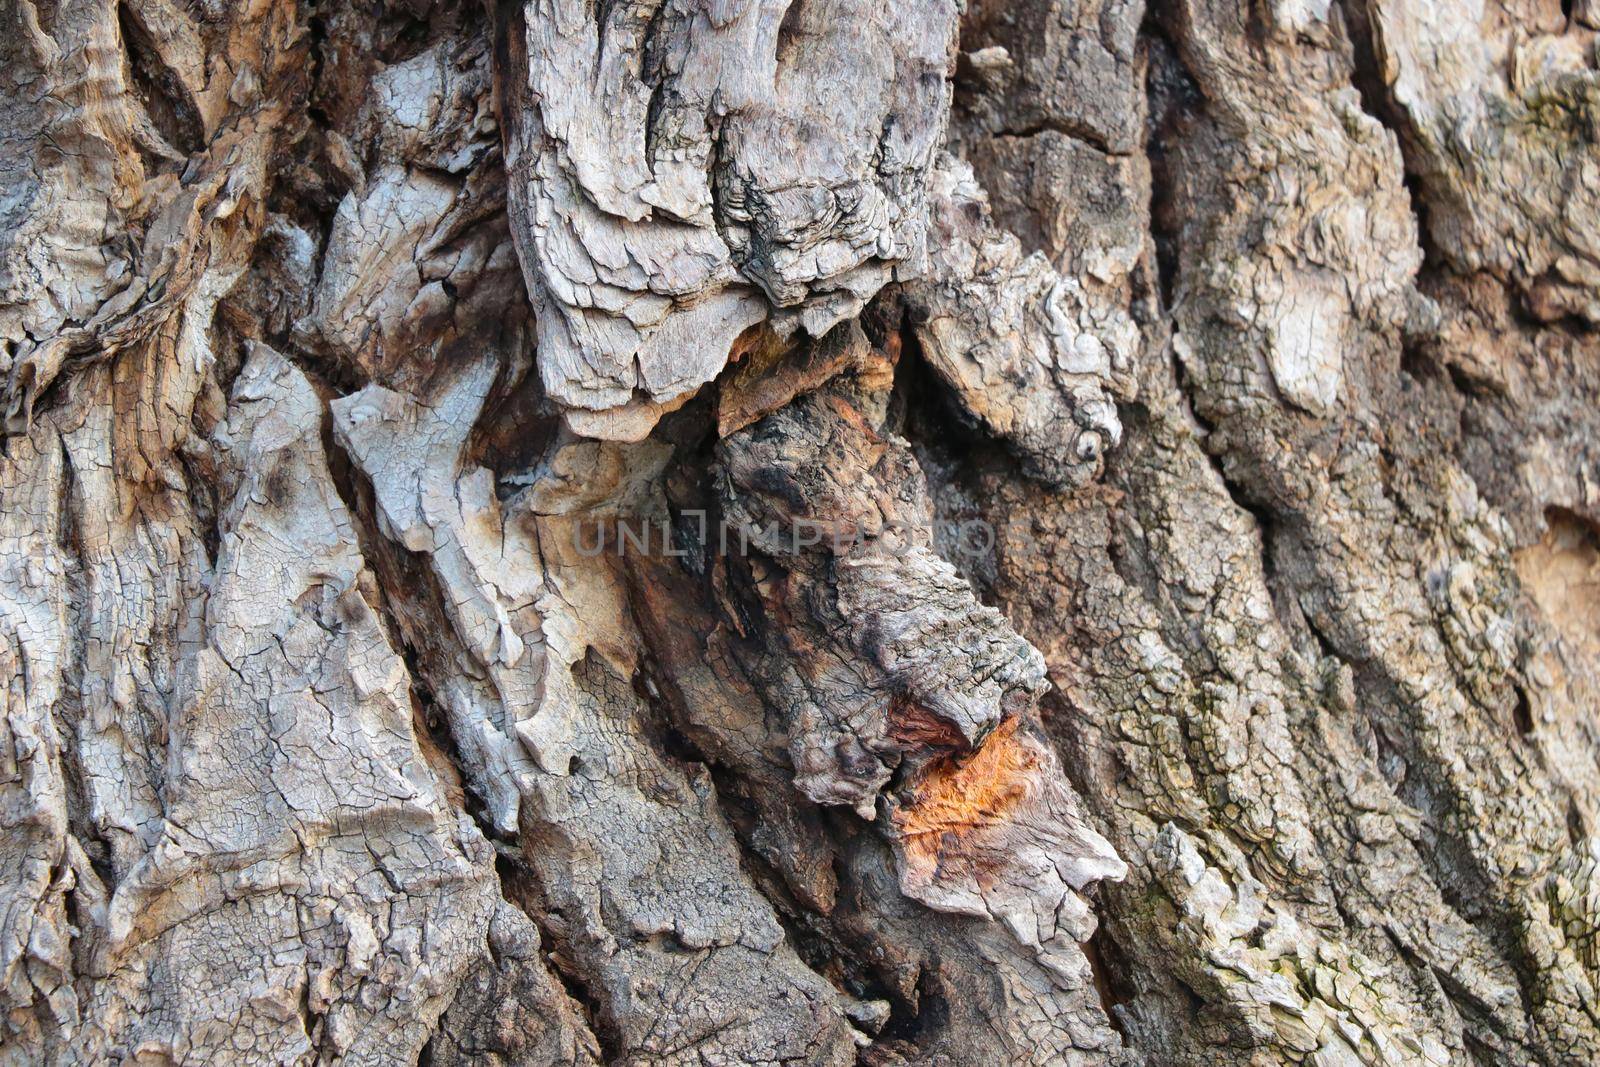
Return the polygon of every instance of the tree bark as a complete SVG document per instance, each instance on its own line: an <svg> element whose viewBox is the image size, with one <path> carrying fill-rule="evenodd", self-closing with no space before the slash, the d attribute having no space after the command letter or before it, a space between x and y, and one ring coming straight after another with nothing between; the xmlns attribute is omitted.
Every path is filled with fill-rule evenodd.
<svg viewBox="0 0 1600 1067"><path fill-rule="evenodd" d="M1583 1064L1600 1062L1600 46L1594 4L1536 0L517 0L250 0L7 0L0 49L0 977L0 1063L861 1064Z"/></svg>

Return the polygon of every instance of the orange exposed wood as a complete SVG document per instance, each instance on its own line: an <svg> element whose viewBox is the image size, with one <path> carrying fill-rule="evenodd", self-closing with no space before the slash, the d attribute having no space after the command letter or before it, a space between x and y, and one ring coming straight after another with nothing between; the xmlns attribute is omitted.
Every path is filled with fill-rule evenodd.
<svg viewBox="0 0 1600 1067"><path fill-rule="evenodd" d="M1025 799L1038 768L1038 754L1017 735L1018 719L1009 719L998 727L975 754L962 761L946 760L932 768L917 787L915 801L894 815L899 831L908 839L948 833L960 834L1005 818Z"/></svg>

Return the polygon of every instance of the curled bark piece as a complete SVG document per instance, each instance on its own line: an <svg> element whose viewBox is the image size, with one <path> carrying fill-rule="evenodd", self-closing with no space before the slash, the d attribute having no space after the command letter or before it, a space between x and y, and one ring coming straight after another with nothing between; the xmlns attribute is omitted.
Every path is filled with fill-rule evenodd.
<svg viewBox="0 0 1600 1067"><path fill-rule="evenodd" d="M5 422L8 432L26 428L35 402L71 357L95 358L142 343L181 316L192 294L203 322L243 268L264 220L269 158L295 103L294 69L302 60L295 4L282 3L205 22L164 3L128 27L145 39L125 42L116 4L100 0L46 6L48 26L34 2L19 6L14 31L5 34L6 204L0 237L0 330L7 381ZM137 91L129 75L160 85L154 92Z"/></svg>
<svg viewBox="0 0 1600 1067"><path fill-rule="evenodd" d="M425 382L438 356L464 346L457 339L488 336L524 299L505 217L505 179L490 92L491 74L487 34L450 37L409 60L385 68L372 77L371 96L351 135L367 148L356 188L344 197L334 215L314 299L298 329L311 345L326 345L336 357L389 385Z"/></svg>
<svg viewBox="0 0 1600 1067"><path fill-rule="evenodd" d="M963 408L990 431L1013 445L1031 472L1056 485L1075 486L1098 476L1104 454L1121 440L1121 429L1114 398L1130 396L1131 370L1140 336L1127 312L1091 299L1078 282L1055 273L1040 252L1024 257L1017 239L993 226L986 197L966 163L944 155L935 173L930 198L936 241L928 277L904 288L916 322L917 336L932 367L954 391Z"/></svg>
<svg viewBox="0 0 1600 1067"><path fill-rule="evenodd" d="M1127 868L1085 818L1050 749L1035 734L1034 706L1044 688L1041 657L932 550L927 488L906 444L884 426L883 370L871 366L833 380L719 444L725 508L772 561L752 561L756 591L771 616L784 620L784 643L756 673L787 723L795 786L817 803L850 805L864 819L888 812L883 832L894 847L901 890L937 910L982 917L1001 924L1022 947L1022 956L1062 975L1069 988L1084 979L1088 967L1077 945L1093 934L1094 920L1079 893L1101 879L1123 877Z"/></svg>
<svg viewBox="0 0 1600 1067"><path fill-rule="evenodd" d="M669 0L591 8L560 0L525 5L502 26L509 66L503 70L514 232L539 320L539 368L547 393L570 410L612 413L578 417L574 427L593 436L635 438L647 431L664 406L713 378L725 365L737 336L778 308L786 325L819 335L860 307L904 265L917 266L925 245L924 187L943 133L957 17L950 2L909 6L873 0L810 0L804 3L740 2L707 9Z"/></svg>
<svg viewBox="0 0 1600 1067"><path fill-rule="evenodd" d="M1371 0L1362 5L1389 103L1401 119L1409 166L1429 188L1429 233L1459 272L1490 271L1523 289L1528 307L1543 319L1572 314L1600 322L1600 228L1593 222L1600 204L1597 188L1596 109L1600 102L1600 77L1593 68L1594 36L1588 32L1568 33L1558 11L1529 4L1468 3L1444 13L1429 3L1405 4Z"/></svg>

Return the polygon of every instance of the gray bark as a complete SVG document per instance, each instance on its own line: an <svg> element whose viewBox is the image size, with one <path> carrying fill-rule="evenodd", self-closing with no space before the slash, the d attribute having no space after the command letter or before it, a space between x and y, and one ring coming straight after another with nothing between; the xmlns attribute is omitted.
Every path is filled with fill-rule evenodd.
<svg viewBox="0 0 1600 1067"><path fill-rule="evenodd" d="M1600 1061L1600 19L1583 0L498 0L484 8L451 0L7 0L0 49L0 1063L1577 1065Z"/></svg>

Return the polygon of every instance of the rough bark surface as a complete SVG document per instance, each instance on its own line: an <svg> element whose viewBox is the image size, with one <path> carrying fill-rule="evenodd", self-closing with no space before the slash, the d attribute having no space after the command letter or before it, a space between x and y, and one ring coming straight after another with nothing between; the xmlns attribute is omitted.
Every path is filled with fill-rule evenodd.
<svg viewBox="0 0 1600 1067"><path fill-rule="evenodd" d="M1600 8L1582 0L782 0L6 0L0 46L0 1063L1090 1065L1577 1065L1600 1059Z"/></svg>

